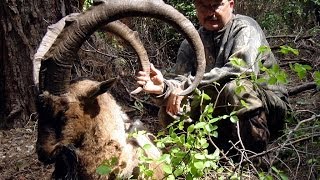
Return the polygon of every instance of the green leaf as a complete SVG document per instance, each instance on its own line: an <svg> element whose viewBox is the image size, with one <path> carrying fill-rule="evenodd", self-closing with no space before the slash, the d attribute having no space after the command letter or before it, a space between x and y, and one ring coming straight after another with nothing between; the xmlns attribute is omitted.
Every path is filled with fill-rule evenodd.
<svg viewBox="0 0 320 180"><path fill-rule="evenodd" d="M272 85L276 84L277 82L277 78L273 76L269 78L268 83Z"/></svg>
<svg viewBox="0 0 320 180"><path fill-rule="evenodd" d="M183 134L179 137L179 141L181 144L185 144L185 137L186 139L185 134Z"/></svg>
<svg viewBox="0 0 320 180"><path fill-rule="evenodd" d="M247 103L243 100L241 98L240 102L242 105L248 109L249 107Z"/></svg>
<svg viewBox="0 0 320 180"><path fill-rule="evenodd" d="M152 146L149 144L145 144L143 147L144 150L149 150Z"/></svg>
<svg viewBox="0 0 320 180"><path fill-rule="evenodd" d="M263 53L272 51L271 50L271 48L269 46L263 45L258 48L258 52Z"/></svg>
<svg viewBox="0 0 320 180"><path fill-rule="evenodd" d="M232 123L237 123L239 120L237 116L232 116L231 115L230 120Z"/></svg>
<svg viewBox="0 0 320 180"><path fill-rule="evenodd" d="M153 170L148 169L143 172L147 177L152 177L154 173Z"/></svg>
<svg viewBox="0 0 320 180"><path fill-rule="evenodd" d="M167 180L175 180L175 177L173 175L169 175L166 179Z"/></svg>
<svg viewBox="0 0 320 180"><path fill-rule="evenodd" d="M284 84L287 83L287 76L285 72L281 72L281 73L276 75L277 81Z"/></svg>
<svg viewBox="0 0 320 180"><path fill-rule="evenodd" d="M205 167L203 162L201 161L196 162L194 163L194 167L198 169L199 170L203 170Z"/></svg>
<svg viewBox="0 0 320 180"><path fill-rule="evenodd" d="M246 63L243 59L235 57L231 57L230 60L231 64L236 67L245 67L246 65Z"/></svg>
<svg viewBox="0 0 320 180"><path fill-rule="evenodd" d="M208 123L204 122L200 122L198 123L194 126L194 130L195 129L205 128L203 127Z"/></svg>
<svg viewBox="0 0 320 180"><path fill-rule="evenodd" d="M205 161L204 166L207 168L213 167L211 168L214 170L218 167L214 161L208 160L210 161Z"/></svg>
<svg viewBox="0 0 320 180"><path fill-rule="evenodd" d="M279 175L281 179L282 180L288 180L288 176L282 172L280 172Z"/></svg>
<svg viewBox="0 0 320 180"><path fill-rule="evenodd" d="M242 85L240 85L236 87L235 92L238 96L241 92L245 92L246 90L244 86Z"/></svg>
<svg viewBox="0 0 320 180"><path fill-rule="evenodd" d="M296 72L299 78L302 79L306 77L307 71L308 71L312 69L312 67L308 65L304 65L297 63L295 63L293 67L292 65L290 66L292 70Z"/></svg>
<svg viewBox="0 0 320 180"><path fill-rule="evenodd" d="M216 149L214 153L213 154L213 155L215 159L219 159L220 150L218 149Z"/></svg>
<svg viewBox="0 0 320 180"><path fill-rule="evenodd" d="M174 173L173 174L177 177L183 174L184 170L184 167L179 168L175 169Z"/></svg>
<svg viewBox="0 0 320 180"><path fill-rule="evenodd" d="M226 119L229 118L229 115L224 115L223 114L222 119Z"/></svg>
<svg viewBox="0 0 320 180"><path fill-rule="evenodd" d="M280 66L278 64L274 64L273 66L272 64L272 69L273 73L276 73L280 71Z"/></svg>
<svg viewBox="0 0 320 180"><path fill-rule="evenodd" d="M118 158L116 157L112 157L110 162L109 165L114 166L118 164Z"/></svg>
<svg viewBox="0 0 320 180"><path fill-rule="evenodd" d="M206 94L203 93L202 96L203 99L206 100L211 100L211 97Z"/></svg>
<svg viewBox="0 0 320 180"><path fill-rule="evenodd" d="M162 141L158 141L156 144L157 147L161 149L165 147L165 145Z"/></svg>
<svg viewBox="0 0 320 180"><path fill-rule="evenodd" d="M167 174L172 174L172 170L173 170L170 164L164 164L162 167L164 172Z"/></svg>
<svg viewBox="0 0 320 180"><path fill-rule="evenodd" d="M210 118L209 123L213 123L218 121L222 119L221 117L217 117L212 119L211 120Z"/></svg>
<svg viewBox="0 0 320 180"><path fill-rule="evenodd" d="M200 138L199 141L200 144L202 145L207 143L207 139L205 138Z"/></svg>
<svg viewBox="0 0 320 180"><path fill-rule="evenodd" d="M267 175L263 172L259 173L259 180L273 180L273 177L269 175Z"/></svg>
<svg viewBox="0 0 320 180"><path fill-rule="evenodd" d="M96 172L100 175L105 175L109 174L112 170L109 166L105 165L100 165L96 170Z"/></svg>
<svg viewBox="0 0 320 180"><path fill-rule="evenodd" d="M206 124L204 129L209 133L212 131L217 130L218 126L210 124Z"/></svg>
<svg viewBox="0 0 320 180"><path fill-rule="evenodd" d="M287 54L291 53L295 55L299 55L299 50L293 48L288 46L280 46L280 51L281 53L286 55Z"/></svg>
<svg viewBox="0 0 320 180"><path fill-rule="evenodd" d="M267 82L267 79L263 78L258 78L256 81L256 83L260 83L259 84Z"/></svg>
<svg viewBox="0 0 320 180"><path fill-rule="evenodd" d="M192 133L193 132L195 128L193 124L191 125L187 128L187 131L188 133Z"/></svg>
<svg viewBox="0 0 320 180"><path fill-rule="evenodd" d="M157 160L160 162L165 162L170 163L170 155L168 154L164 154Z"/></svg>
<svg viewBox="0 0 320 180"><path fill-rule="evenodd" d="M318 87L320 87L320 71L316 71L314 74L314 80Z"/></svg>
<svg viewBox="0 0 320 180"><path fill-rule="evenodd" d="M195 158L201 160L202 160L206 159L205 155L198 153L194 155Z"/></svg>
<svg viewBox="0 0 320 180"><path fill-rule="evenodd" d="M218 138L218 132L217 131L213 131L211 134L211 136L212 136L216 138Z"/></svg>

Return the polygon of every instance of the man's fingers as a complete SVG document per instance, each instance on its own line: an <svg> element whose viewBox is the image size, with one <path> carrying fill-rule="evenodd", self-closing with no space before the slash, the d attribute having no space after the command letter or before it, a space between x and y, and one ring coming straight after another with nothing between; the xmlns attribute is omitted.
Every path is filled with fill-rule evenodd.
<svg viewBox="0 0 320 180"><path fill-rule="evenodd" d="M160 74L162 73L157 69L156 69L152 63L151 62L150 69L150 74L153 76Z"/></svg>
<svg viewBox="0 0 320 180"><path fill-rule="evenodd" d="M146 85L146 81L142 80L143 81L137 81L137 84L141 86L142 86Z"/></svg>
<svg viewBox="0 0 320 180"><path fill-rule="evenodd" d="M167 104L166 110L167 112L172 114L173 115L177 115L180 110L181 100L182 102L183 96L177 96L175 92L173 93L169 96L169 98ZM179 93L179 90L178 91Z"/></svg>

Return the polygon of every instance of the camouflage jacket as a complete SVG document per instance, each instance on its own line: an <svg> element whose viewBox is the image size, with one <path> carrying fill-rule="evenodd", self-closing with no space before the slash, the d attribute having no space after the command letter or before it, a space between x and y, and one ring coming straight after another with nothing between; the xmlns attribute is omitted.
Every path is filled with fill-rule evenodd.
<svg viewBox="0 0 320 180"><path fill-rule="evenodd" d="M277 62L272 52L268 51L260 53L258 49L262 46L269 46L263 31L255 20L247 16L241 15L234 15L228 24L224 28L217 32L213 31L209 31L201 27L198 31L203 42L206 55L206 72L199 86L200 87L209 83L216 82L223 84L235 78L242 73L250 73L254 72L257 76L259 73L258 61L260 60L267 67L269 67ZM166 99L175 87L182 86L186 86L190 84L196 71L196 58L194 51L185 39L181 44L178 52L176 64L174 70L173 69L174 78L169 80L165 80L166 88L163 95L158 96L159 99ZM230 61L233 58L239 58L243 60L246 65L242 67L236 67L232 65ZM271 86L269 88L279 92L279 95L286 93L285 89L283 87Z"/></svg>

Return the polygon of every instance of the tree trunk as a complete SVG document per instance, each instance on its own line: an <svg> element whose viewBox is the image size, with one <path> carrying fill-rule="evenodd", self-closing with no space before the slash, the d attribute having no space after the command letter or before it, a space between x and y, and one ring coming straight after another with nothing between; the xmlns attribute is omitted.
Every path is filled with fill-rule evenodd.
<svg viewBox="0 0 320 180"><path fill-rule="evenodd" d="M32 59L37 47L46 31L47 26L54 23L67 14L78 11L76 7L78 7L78 0L53 0L49 1L45 0L31 0L27 1L21 0L1 0L0 7L0 64L0 128L4 128L21 127L27 123L32 117L32 115L35 111L35 106L34 102L35 98L35 93L33 79L32 75L33 67Z"/></svg>

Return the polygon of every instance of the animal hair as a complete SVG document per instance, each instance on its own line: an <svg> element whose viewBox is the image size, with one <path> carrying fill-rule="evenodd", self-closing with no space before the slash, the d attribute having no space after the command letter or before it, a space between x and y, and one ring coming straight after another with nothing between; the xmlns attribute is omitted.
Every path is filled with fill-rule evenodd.
<svg viewBox="0 0 320 180"><path fill-rule="evenodd" d="M147 136L138 138L134 144L130 142L128 136L129 129L126 129L125 123L131 122L130 129L134 128L134 124L122 110L110 93L106 92L115 80L100 82L84 79L71 84L68 92L58 96L45 92L40 96L38 104L39 120L39 126L37 146L37 150L40 160L47 163L59 163L59 166L65 166L71 170L61 173L56 166L54 177L57 179L62 176L75 177L82 179L101 179L115 177L129 178L135 172L139 162L138 149L141 144L153 144ZM108 176L101 176L96 173L96 168L105 161L117 158L117 162ZM153 158L158 157L160 153L157 148L153 147L153 152L145 154L152 154ZM77 170L71 169L76 165ZM68 175L71 171L73 175Z"/></svg>

